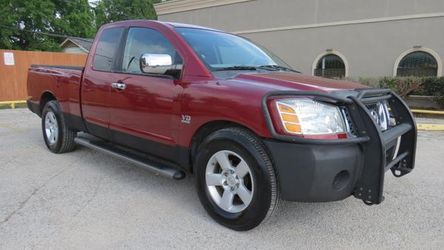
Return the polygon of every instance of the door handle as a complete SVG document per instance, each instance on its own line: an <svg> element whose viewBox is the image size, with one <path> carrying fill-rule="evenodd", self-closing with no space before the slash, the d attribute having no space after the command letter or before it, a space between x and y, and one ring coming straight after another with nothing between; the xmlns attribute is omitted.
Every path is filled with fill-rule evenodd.
<svg viewBox="0 0 444 250"><path fill-rule="evenodd" d="M116 83L112 83L112 88L119 90L123 90L126 89L126 84L124 83L118 82L114 82Z"/></svg>

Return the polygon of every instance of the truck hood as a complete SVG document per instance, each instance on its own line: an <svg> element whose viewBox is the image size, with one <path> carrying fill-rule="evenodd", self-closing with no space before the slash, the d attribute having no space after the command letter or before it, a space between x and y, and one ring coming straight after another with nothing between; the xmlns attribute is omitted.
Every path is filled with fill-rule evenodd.
<svg viewBox="0 0 444 250"><path fill-rule="evenodd" d="M245 83L257 85L257 87L263 87L275 90L294 90L311 91L332 92L340 90L351 90L355 89L368 88L368 86L349 81L339 80L335 80L311 76L290 72L269 72L265 73L243 73L235 76L230 80L236 81L240 81Z"/></svg>

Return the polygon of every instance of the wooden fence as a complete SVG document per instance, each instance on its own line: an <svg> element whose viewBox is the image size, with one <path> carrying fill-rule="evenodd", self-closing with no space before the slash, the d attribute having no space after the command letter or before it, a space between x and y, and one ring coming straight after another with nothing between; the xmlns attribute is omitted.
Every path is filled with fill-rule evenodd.
<svg viewBox="0 0 444 250"><path fill-rule="evenodd" d="M27 71L31 64L55 65L74 66L84 66L86 59L86 54L75 54L52 52L23 51L13 50L0 50L0 101L10 101L23 100L27 99Z"/></svg>

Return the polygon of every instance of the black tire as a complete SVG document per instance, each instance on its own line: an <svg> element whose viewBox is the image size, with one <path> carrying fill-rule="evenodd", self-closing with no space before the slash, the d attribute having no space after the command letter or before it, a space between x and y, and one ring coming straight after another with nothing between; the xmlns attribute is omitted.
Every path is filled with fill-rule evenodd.
<svg viewBox="0 0 444 250"><path fill-rule="evenodd" d="M59 105L57 101L53 100L46 103L43 109L42 114L42 131L44 140L47 147L50 151L57 154L62 153L70 152L74 150L76 146L74 139L76 136L77 132L68 128L67 126ZM57 139L55 139L55 142L51 143L47 136L46 129L46 125L45 121L46 117L50 112L55 115L55 119L57 124Z"/></svg>
<svg viewBox="0 0 444 250"><path fill-rule="evenodd" d="M262 142L251 132L246 129L233 127L219 130L209 135L202 143L199 147L196 159L196 172L197 186L199 198L202 204L210 216L216 221L222 225L237 231L244 231L252 229L271 216L276 209L279 201L279 193L276 175L270 159ZM251 186L254 186L251 201L247 207L242 211L234 213L228 212L219 206L211 196L206 180L207 168L207 164L215 164L209 162L216 153L227 150L233 152L242 158L248 164L253 180ZM223 185L227 185L225 180Z"/></svg>

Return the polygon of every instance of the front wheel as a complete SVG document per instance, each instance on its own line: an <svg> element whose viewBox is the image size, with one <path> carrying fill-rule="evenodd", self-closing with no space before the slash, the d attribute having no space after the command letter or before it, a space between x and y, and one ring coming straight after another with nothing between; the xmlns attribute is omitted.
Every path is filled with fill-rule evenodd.
<svg viewBox="0 0 444 250"><path fill-rule="evenodd" d="M215 132L206 138L200 146L196 160L197 185L200 201L212 218L221 224L232 229L240 231L250 230L258 225L272 214L276 207L278 200L278 191L275 171L261 141L248 130L240 128L227 128Z"/></svg>
<svg viewBox="0 0 444 250"><path fill-rule="evenodd" d="M62 153L69 152L74 150L76 145L74 139L76 135L76 131L72 130L67 126L59 105L57 101L53 100L46 103L43 109L42 114L42 130L45 143L47 147L51 152L56 153Z"/></svg>

